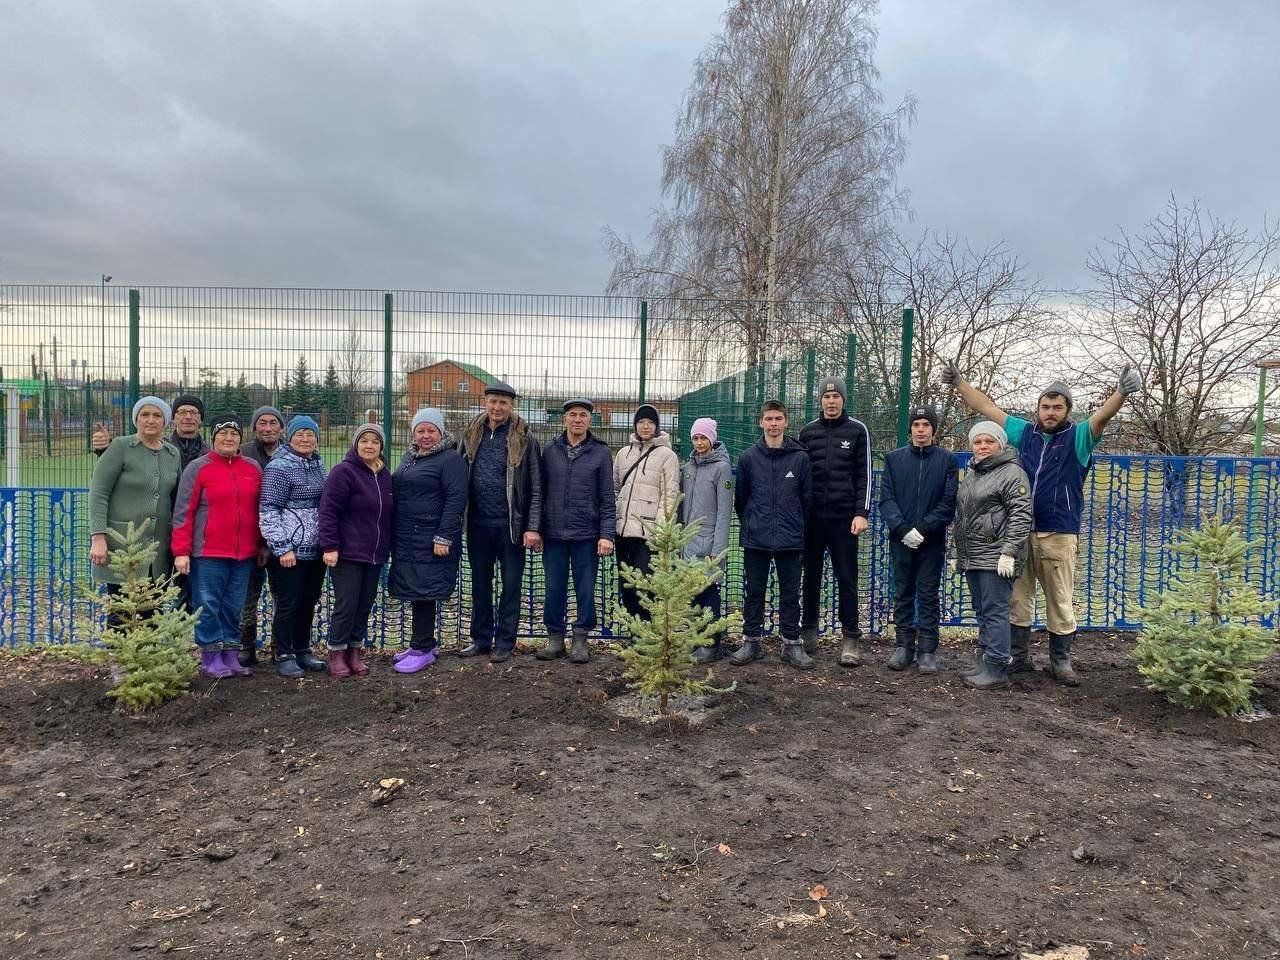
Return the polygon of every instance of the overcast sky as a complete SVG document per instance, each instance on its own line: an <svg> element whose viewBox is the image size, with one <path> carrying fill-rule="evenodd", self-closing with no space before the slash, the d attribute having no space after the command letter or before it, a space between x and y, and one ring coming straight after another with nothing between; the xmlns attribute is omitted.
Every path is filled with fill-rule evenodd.
<svg viewBox="0 0 1280 960"><path fill-rule="evenodd" d="M659 150L668 140L693 59L718 29L723 0L420 0L359 5L333 0L102 3L0 1L0 281L96 282L100 271L138 283L299 285L600 293L610 266L599 239L604 225L641 237L658 196ZM911 193L916 225L950 230L982 243L1005 239L1050 286L1078 284L1087 249L1122 226L1136 228L1159 211L1171 190L1251 226L1280 211L1280 5L1271 0L1124 0L1120 2L883 0L878 58L887 103L913 92L920 105L901 182Z"/></svg>

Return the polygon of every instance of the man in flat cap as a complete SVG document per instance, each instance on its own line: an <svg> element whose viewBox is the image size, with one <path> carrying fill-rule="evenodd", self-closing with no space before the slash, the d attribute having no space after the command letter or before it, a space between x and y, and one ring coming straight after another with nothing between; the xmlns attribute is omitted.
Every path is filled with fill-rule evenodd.
<svg viewBox="0 0 1280 960"><path fill-rule="evenodd" d="M1039 392L1035 423L1007 414L981 391L965 381L955 361L950 361L942 373L943 382L952 386L972 411L1004 428L1010 446L1018 449L1021 463L1033 485L1033 524L1026 565L1014 586L1010 609L1012 661L1008 669L1009 675L1036 671L1030 653L1030 628L1033 621L1037 580L1043 589L1050 650L1049 670L1056 682L1073 687L1079 684L1071 662L1071 647L1077 627L1073 607L1074 578L1083 501L1084 482L1091 465L1093 451L1100 442L1105 428L1130 396L1143 390L1142 378L1127 365L1121 373L1115 390L1085 422L1071 422L1073 399L1071 388L1062 381L1052 381Z"/></svg>
<svg viewBox="0 0 1280 960"><path fill-rule="evenodd" d="M608 446L589 431L594 407L590 400L575 397L563 405L564 431L546 447L543 460L544 498L542 515L543 559L545 582L544 624L547 631L547 642L537 655L540 660L554 660L566 654L568 580L572 569L576 606L569 660L574 663L589 662L588 635L596 624L595 587L599 558L610 555L614 549L616 504L614 498L612 457Z"/></svg>
<svg viewBox="0 0 1280 960"><path fill-rule="evenodd" d="M467 529L467 552L471 566L472 614L469 644L459 651L459 656L469 657L487 654L494 663L508 660L514 651L519 624L521 584L527 549L541 550L542 492L542 460L539 445L528 425L513 409L517 393L509 384L497 379L485 386L485 411L469 422L462 435L462 452L470 470ZM496 619L494 609L494 566L500 570L501 586Z"/></svg>

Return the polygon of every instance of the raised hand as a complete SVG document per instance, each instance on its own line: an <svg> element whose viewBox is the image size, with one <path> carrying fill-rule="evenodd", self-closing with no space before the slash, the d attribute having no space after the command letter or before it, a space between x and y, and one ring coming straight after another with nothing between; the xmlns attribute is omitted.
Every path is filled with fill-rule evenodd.
<svg viewBox="0 0 1280 960"><path fill-rule="evenodd" d="M1117 388L1120 393L1127 396L1142 392L1144 388L1141 376L1130 365L1126 365L1118 378Z"/></svg>

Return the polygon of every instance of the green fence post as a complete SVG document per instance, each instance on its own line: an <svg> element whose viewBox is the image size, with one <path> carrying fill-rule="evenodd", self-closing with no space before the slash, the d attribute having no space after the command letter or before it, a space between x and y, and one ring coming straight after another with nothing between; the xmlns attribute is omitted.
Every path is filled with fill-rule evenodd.
<svg viewBox="0 0 1280 960"><path fill-rule="evenodd" d="M909 413L911 389L912 355L914 312L912 308L903 308L902 318L901 358L898 409L898 447L906 446L909 435Z"/></svg>
<svg viewBox="0 0 1280 960"><path fill-rule="evenodd" d="M648 326L648 307L646 299L640 302L640 346L639 369L639 403L646 403L647 354Z"/></svg>
<svg viewBox="0 0 1280 960"><path fill-rule="evenodd" d="M850 334L847 339L846 350L846 369L845 373L846 389L846 400L848 411L852 414L856 408L855 402L856 394L856 335Z"/></svg>
<svg viewBox="0 0 1280 960"><path fill-rule="evenodd" d="M51 433L51 392L48 371L43 371L43 400L42 404L44 437L46 456L52 456Z"/></svg>
<svg viewBox="0 0 1280 960"><path fill-rule="evenodd" d="M93 404L92 385L90 380L86 379L84 385L84 404L85 414L84 414L87 450L92 452L93 414Z"/></svg>
<svg viewBox="0 0 1280 960"><path fill-rule="evenodd" d="M814 408L814 393L816 385L816 348L810 347L806 353L806 378L805 419L807 423L815 418Z"/></svg>
<svg viewBox="0 0 1280 960"><path fill-rule="evenodd" d="M788 360L783 359L780 364L779 373L778 393L777 398L787 407Z"/></svg>
<svg viewBox="0 0 1280 960"><path fill-rule="evenodd" d="M388 444L392 444L393 416L393 396L392 391L393 369L393 295L387 292L384 296L384 359L383 396L383 424Z"/></svg>
<svg viewBox="0 0 1280 960"><path fill-rule="evenodd" d="M129 293L129 392L124 409L127 411L140 396L140 294L136 288L130 288ZM126 423L128 418L126 413Z"/></svg>

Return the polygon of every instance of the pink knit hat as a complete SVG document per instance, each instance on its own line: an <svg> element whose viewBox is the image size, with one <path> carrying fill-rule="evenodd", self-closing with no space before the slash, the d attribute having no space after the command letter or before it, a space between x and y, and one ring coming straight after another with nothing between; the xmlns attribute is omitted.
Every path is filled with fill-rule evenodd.
<svg viewBox="0 0 1280 960"><path fill-rule="evenodd" d="M718 428L717 422L713 419L708 417L703 417L695 420L692 426L690 436L700 435L706 437L713 445L717 442Z"/></svg>

